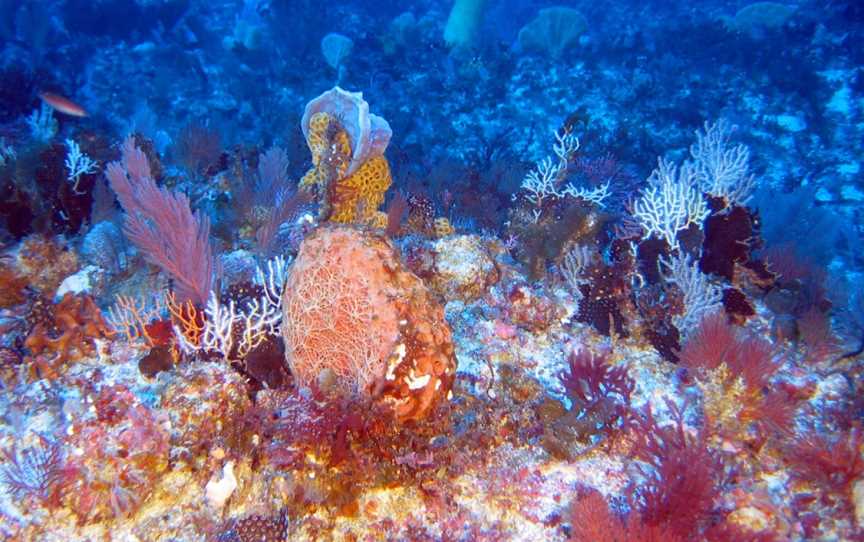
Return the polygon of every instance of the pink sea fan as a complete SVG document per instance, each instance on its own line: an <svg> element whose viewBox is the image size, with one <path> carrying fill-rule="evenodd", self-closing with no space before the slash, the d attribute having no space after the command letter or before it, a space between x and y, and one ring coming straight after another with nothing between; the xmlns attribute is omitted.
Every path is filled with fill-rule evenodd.
<svg viewBox="0 0 864 542"><path fill-rule="evenodd" d="M302 130L308 144L309 138L309 125L311 117L316 113L321 112L329 113L340 120L349 137L352 153L352 159L347 170L346 175L352 174L365 162L369 159L383 154L392 136L392 131L386 120L374 114L370 114L368 105L360 92L348 92L337 86L310 101L306 106L301 122Z"/></svg>
<svg viewBox="0 0 864 542"><path fill-rule="evenodd" d="M203 304L213 286L215 262L209 242L209 219L205 216L191 211L189 200L186 195L158 187L152 177L146 155L134 145L134 140L130 137L122 145L122 160L108 164L106 174L109 182L126 214L124 229L127 237L152 261L173 277L180 298Z"/></svg>

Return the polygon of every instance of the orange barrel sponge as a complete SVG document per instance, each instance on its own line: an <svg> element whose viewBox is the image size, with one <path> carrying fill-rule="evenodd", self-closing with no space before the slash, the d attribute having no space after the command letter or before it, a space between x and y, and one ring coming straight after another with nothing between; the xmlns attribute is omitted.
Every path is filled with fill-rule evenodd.
<svg viewBox="0 0 864 542"><path fill-rule="evenodd" d="M288 277L282 298L283 314L282 331L285 343L287 364L300 385L309 386L329 380L339 392L359 398L373 400L390 406L398 421L419 420L426 416L441 398L448 398L455 374L456 362L450 329L444 318L443 308L419 278L405 268L392 244L385 236L348 226L331 225L320 228L304 240Z"/></svg>

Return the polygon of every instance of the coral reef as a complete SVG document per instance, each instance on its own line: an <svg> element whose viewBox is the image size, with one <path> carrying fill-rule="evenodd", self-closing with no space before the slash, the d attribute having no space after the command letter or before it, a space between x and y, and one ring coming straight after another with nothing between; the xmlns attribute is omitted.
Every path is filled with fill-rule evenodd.
<svg viewBox="0 0 864 542"><path fill-rule="evenodd" d="M112 2L0 2L0 43L0 539L16 541L496 541L747 541L864 540L864 303L857 287L864 277L861 171L864 9L849 0L699 4L618 2L571 5L476 0L400 2L174 2L119 0Z"/></svg>

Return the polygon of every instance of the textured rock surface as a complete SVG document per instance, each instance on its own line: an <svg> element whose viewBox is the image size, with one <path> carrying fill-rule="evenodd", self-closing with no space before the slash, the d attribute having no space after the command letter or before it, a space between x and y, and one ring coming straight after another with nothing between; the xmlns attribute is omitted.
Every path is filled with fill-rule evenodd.
<svg viewBox="0 0 864 542"><path fill-rule="evenodd" d="M448 301L455 299L470 301L478 298L483 295L489 286L497 282L499 274L493 259L479 237L475 235L460 235L443 238L434 243L435 259L432 287Z"/></svg>

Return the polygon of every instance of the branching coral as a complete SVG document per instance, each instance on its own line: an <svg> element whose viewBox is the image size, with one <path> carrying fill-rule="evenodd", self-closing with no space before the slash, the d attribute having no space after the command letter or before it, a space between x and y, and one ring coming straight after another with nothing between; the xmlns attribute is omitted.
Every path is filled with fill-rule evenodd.
<svg viewBox="0 0 864 542"><path fill-rule="evenodd" d="M158 297L155 306L147 304L145 300L122 295L118 295L114 305L109 308L107 321L117 333L122 333L130 343L140 342L151 348L158 344L150 332L150 322L159 318L160 309Z"/></svg>
<svg viewBox="0 0 864 542"><path fill-rule="evenodd" d="M652 173L648 180L649 186L632 205L632 215L645 232L645 237L654 237L664 240L673 249L679 248L679 233L685 230L691 225L701 226L709 212L702 194L694 186L697 172L693 164L685 163L679 167L669 162L659 159L658 166Z"/></svg>

